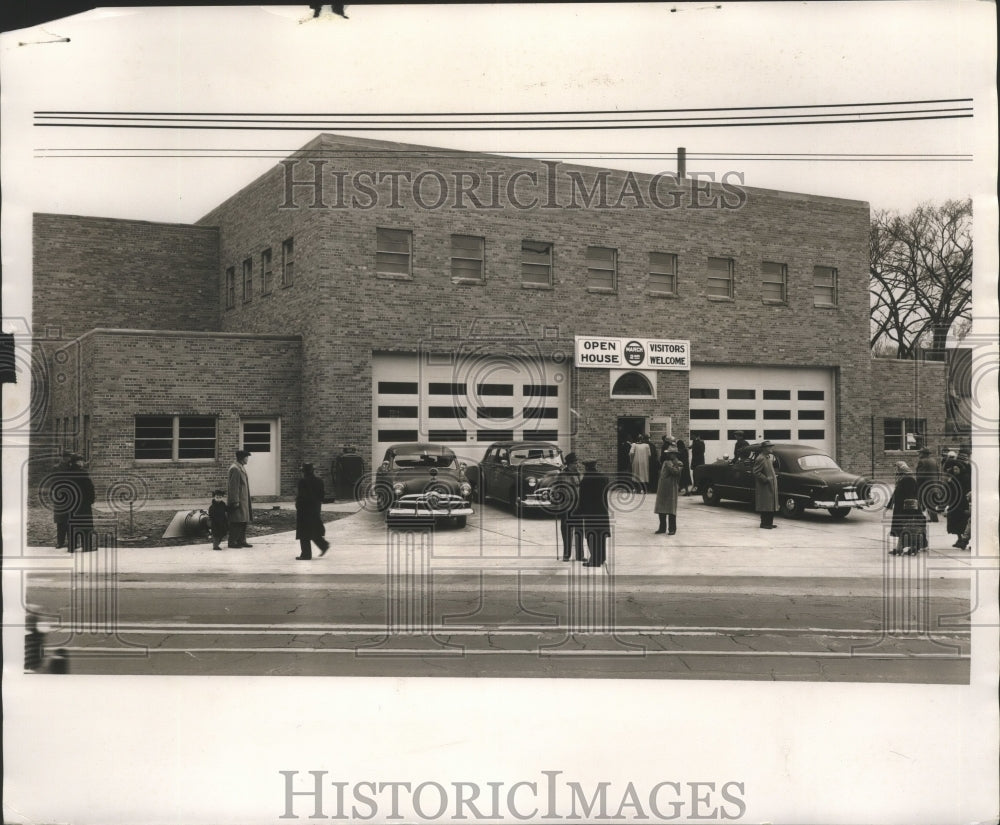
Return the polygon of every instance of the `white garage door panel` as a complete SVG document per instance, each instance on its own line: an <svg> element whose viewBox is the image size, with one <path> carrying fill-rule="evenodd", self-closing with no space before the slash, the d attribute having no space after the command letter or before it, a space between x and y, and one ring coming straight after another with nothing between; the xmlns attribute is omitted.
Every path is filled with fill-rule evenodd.
<svg viewBox="0 0 1000 825"><path fill-rule="evenodd" d="M737 430L742 430L749 442L766 438L776 441L810 444L831 455L836 455L834 373L832 369L797 368L701 366L695 365L691 368L689 409L691 435L701 434L706 443L706 462L725 456L731 456Z"/></svg>
<svg viewBox="0 0 1000 825"><path fill-rule="evenodd" d="M493 441L525 438L552 441L567 449L569 441L569 372L565 365L535 358L426 354L373 354L373 467L381 462L386 446L395 442L426 441L448 444L461 456L478 462Z"/></svg>

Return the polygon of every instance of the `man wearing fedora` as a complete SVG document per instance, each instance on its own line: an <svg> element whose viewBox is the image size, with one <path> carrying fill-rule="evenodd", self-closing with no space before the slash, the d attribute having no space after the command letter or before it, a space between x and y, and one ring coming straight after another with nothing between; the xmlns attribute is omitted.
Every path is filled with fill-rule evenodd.
<svg viewBox="0 0 1000 825"><path fill-rule="evenodd" d="M301 477L298 483L297 493L295 501L296 515L296 537L300 543L300 553L296 560L312 560L312 543L316 543L322 557L329 548L329 543L325 538L325 527L322 519L321 508L325 492L323 481L315 475L314 464L306 462L301 465Z"/></svg>
<svg viewBox="0 0 1000 825"><path fill-rule="evenodd" d="M679 483L683 469L676 446L671 446L665 450L662 457L654 509L659 519L659 525L656 533L674 535L676 531L676 519Z"/></svg>
<svg viewBox="0 0 1000 825"><path fill-rule="evenodd" d="M584 526L590 557L582 566L589 567L601 567L605 562L611 529L608 497L609 477L598 472L596 460L585 460L584 465L584 472L581 479L579 500L584 522Z"/></svg>
<svg viewBox="0 0 1000 825"><path fill-rule="evenodd" d="M252 521L253 514L246 465L251 455L249 451L241 449L236 451L234 463L229 467L228 478L227 502L230 527L228 546L232 548L248 548L253 546L246 542L246 536L247 524Z"/></svg>
<svg viewBox="0 0 1000 825"><path fill-rule="evenodd" d="M777 482L772 456L773 442L766 440L761 443L759 452L753 464L753 474L755 486L755 509L760 515L760 529L774 529L774 514L777 510L779 505Z"/></svg>
<svg viewBox="0 0 1000 825"><path fill-rule="evenodd" d="M559 524L562 543L562 561L570 561L575 547L575 557L577 561L584 561L584 538L583 531L579 525L582 518L579 512L579 495L581 476L577 456L573 451L565 455L565 463L558 475L553 493L557 493L560 506L559 513Z"/></svg>

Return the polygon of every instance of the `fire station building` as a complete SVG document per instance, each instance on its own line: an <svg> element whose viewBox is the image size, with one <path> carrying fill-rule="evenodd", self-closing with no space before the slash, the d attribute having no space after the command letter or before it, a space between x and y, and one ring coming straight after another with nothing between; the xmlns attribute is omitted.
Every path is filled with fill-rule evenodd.
<svg viewBox="0 0 1000 825"><path fill-rule="evenodd" d="M553 441L614 471L624 439L640 432L706 440L708 461L731 453L737 429L748 437L813 444L855 472L880 474L945 427L945 377L943 364L873 360L869 350L868 203L745 187L735 178L711 181L465 152L323 134L190 225L51 214L34 216L33 338L39 370L31 463L45 473L65 447L85 453L97 484L135 483L150 497L206 497L221 481L237 447L251 449L251 485L255 496L291 495L303 460L327 472L334 457L351 444L371 467L391 442L444 442L475 461L493 441L524 438Z"/></svg>

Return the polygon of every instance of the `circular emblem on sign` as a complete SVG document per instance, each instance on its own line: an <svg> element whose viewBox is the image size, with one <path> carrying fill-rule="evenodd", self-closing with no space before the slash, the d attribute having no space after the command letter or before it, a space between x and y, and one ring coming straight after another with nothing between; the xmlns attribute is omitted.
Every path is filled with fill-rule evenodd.
<svg viewBox="0 0 1000 825"><path fill-rule="evenodd" d="M624 357L627 363L632 366L638 366L644 361L645 355L645 351L643 345L637 341L629 341L624 348Z"/></svg>

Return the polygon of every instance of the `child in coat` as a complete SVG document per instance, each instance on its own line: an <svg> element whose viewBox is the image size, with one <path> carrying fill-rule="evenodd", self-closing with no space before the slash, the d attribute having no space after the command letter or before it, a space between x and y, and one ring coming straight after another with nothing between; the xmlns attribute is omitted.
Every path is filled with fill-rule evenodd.
<svg viewBox="0 0 1000 825"><path fill-rule="evenodd" d="M228 533L229 528L226 495L226 491L217 488L213 493L213 498L208 511L213 546L213 550L222 550L220 542Z"/></svg>

